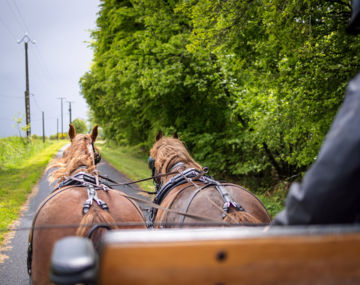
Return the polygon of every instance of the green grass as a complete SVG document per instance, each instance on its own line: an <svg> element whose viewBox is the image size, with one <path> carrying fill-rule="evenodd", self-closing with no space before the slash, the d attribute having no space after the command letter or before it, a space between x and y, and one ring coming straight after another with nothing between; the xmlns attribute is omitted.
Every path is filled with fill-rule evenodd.
<svg viewBox="0 0 360 285"><path fill-rule="evenodd" d="M233 183L240 185L250 191L258 197L264 205L268 212L273 219L279 211L280 212L284 208L284 204L288 191L289 186L290 188L291 183L287 181L279 180L267 180L263 177L252 177L247 176L241 177L237 180L228 179L224 179Z"/></svg>
<svg viewBox="0 0 360 285"><path fill-rule="evenodd" d="M106 143L102 141L96 142L96 146L100 148L102 157L122 173L128 176L132 180L137 180L145 178L151 177L151 171L148 167L147 158L147 154L143 152L143 151L136 147L120 146L115 146L111 144ZM154 191L154 185L152 180L142 182L138 183L138 186L147 191Z"/></svg>
<svg viewBox="0 0 360 285"><path fill-rule="evenodd" d="M260 193L261 194L254 193L262 202L267 210L269 214L273 219L277 213L281 211L284 207L284 201L286 197L287 193L287 191L280 191L277 187L276 190L272 192Z"/></svg>
<svg viewBox="0 0 360 285"><path fill-rule="evenodd" d="M8 227L13 221L17 219L20 213L20 209L26 200L34 185L38 182L42 175L44 170L49 162L63 145L68 142L62 141L48 141L44 144L41 140L33 140L29 142L22 141L21 138L8 138L0 139L0 218L0 245L3 240L5 234Z"/></svg>

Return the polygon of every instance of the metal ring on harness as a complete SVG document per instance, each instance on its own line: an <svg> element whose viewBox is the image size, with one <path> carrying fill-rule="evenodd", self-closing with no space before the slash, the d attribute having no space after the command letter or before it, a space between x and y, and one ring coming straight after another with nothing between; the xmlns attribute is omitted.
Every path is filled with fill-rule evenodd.
<svg viewBox="0 0 360 285"><path fill-rule="evenodd" d="M109 208L105 202L98 198L96 189L95 189L94 185L90 184L87 184L86 186L88 197L88 198L84 204L83 207L83 214L87 214L87 213L92 205L93 201L93 200L104 210L109 210Z"/></svg>

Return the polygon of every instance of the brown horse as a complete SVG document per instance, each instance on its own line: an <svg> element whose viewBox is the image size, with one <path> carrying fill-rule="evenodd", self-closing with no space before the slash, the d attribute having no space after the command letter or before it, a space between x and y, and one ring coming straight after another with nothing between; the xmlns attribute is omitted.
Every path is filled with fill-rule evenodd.
<svg viewBox="0 0 360 285"><path fill-rule="evenodd" d="M180 212L200 217L205 217L210 220L214 221L231 223L250 224L265 224L270 223L271 219L262 203L256 196L240 186L229 183L220 183L211 178L205 176L202 168L190 155L183 144L175 133L173 138L162 136L161 130L156 137L156 142L150 151L149 166L153 171L153 176L155 176L154 181L157 186L157 195L153 201L163 207L174 211L153 210L153 219L157 225L182 225L184 222L201 225L202 221L195 217L180 215L175 212ZM167 173L173 173L165 176L158 176Z"/></svg>
<svg viewBox="0 0 360 285"><path fill-rule="evenodd" d="M49 284L50 260L53 247L55 242L63 237L72 235L87 236L91 228L91 237L96 249L101 236L109 229L116 229L115 223L136 223L138 228L146 228L145 219L139 207L120 192L109 188L99 182L98 174L95 167L95 163L99 155L94 146L97 135L97 125L89 135L81 134L76 135L74 127L70 124L69 135L72 143L64 152L62 157L54 160L47 169L57 168L50 175L49 182L58 181L57 187L43 202L38 209L33 222L33 228L29 236L28 268L33 284ZM94 224L108 224L109 226L95 228L80 225L92 225Z"/></svg>

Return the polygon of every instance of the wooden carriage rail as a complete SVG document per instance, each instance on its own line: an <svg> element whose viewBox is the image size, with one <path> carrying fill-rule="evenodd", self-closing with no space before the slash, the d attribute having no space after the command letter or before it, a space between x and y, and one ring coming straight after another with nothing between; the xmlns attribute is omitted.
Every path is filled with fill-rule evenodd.
<svg viewBox="0 0 360 285"><path fill-rule="evenodd" d="M360 226L310 226L308 227L218 228L185 229L143 230L130 230L112 231L105 235L102 251L100 257L100 266L97 284L224 284L360 284Z"/></svg>

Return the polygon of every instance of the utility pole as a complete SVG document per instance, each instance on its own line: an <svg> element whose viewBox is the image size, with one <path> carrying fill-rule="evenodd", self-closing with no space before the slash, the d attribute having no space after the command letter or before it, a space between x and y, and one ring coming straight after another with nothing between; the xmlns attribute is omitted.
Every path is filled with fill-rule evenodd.
<svg viewBox="0 0 360 285"><path fill-rule="evenodd" d="M42 129L43 143L45 143L45 124L44 115L44 111L42 111Z"/></svg>
<svg viewBox="0 0 360 285"><path fill-rule="evenodd" d="M63 99L67 99L64 97L60 97L56 99L60 99L61 101L61 138L63 135Z"/></svg>
<svg viewBox="0 0 360 285"><path fill-rule="evenodd" d="M25 69L26 81L25 100L25 108L26 120L26 124L27 128L26 129L27 137L31 137L31 133L30 106L30 102L29 93L30 95L29 86L29 81L28 62L28 42L30 42L35 45L35 41L34 41L25 33L21 40L18 40L18 44L24 42L25 52Z"/></svg>
<svg viewBox="0 0 360 285"><path fill-rule="evenodd" d="M72 120L72 112L71 103L74 103L74 101L67 101L69 104L69 110L68 108L69 114L69 124L71 124Z"/></svg>

